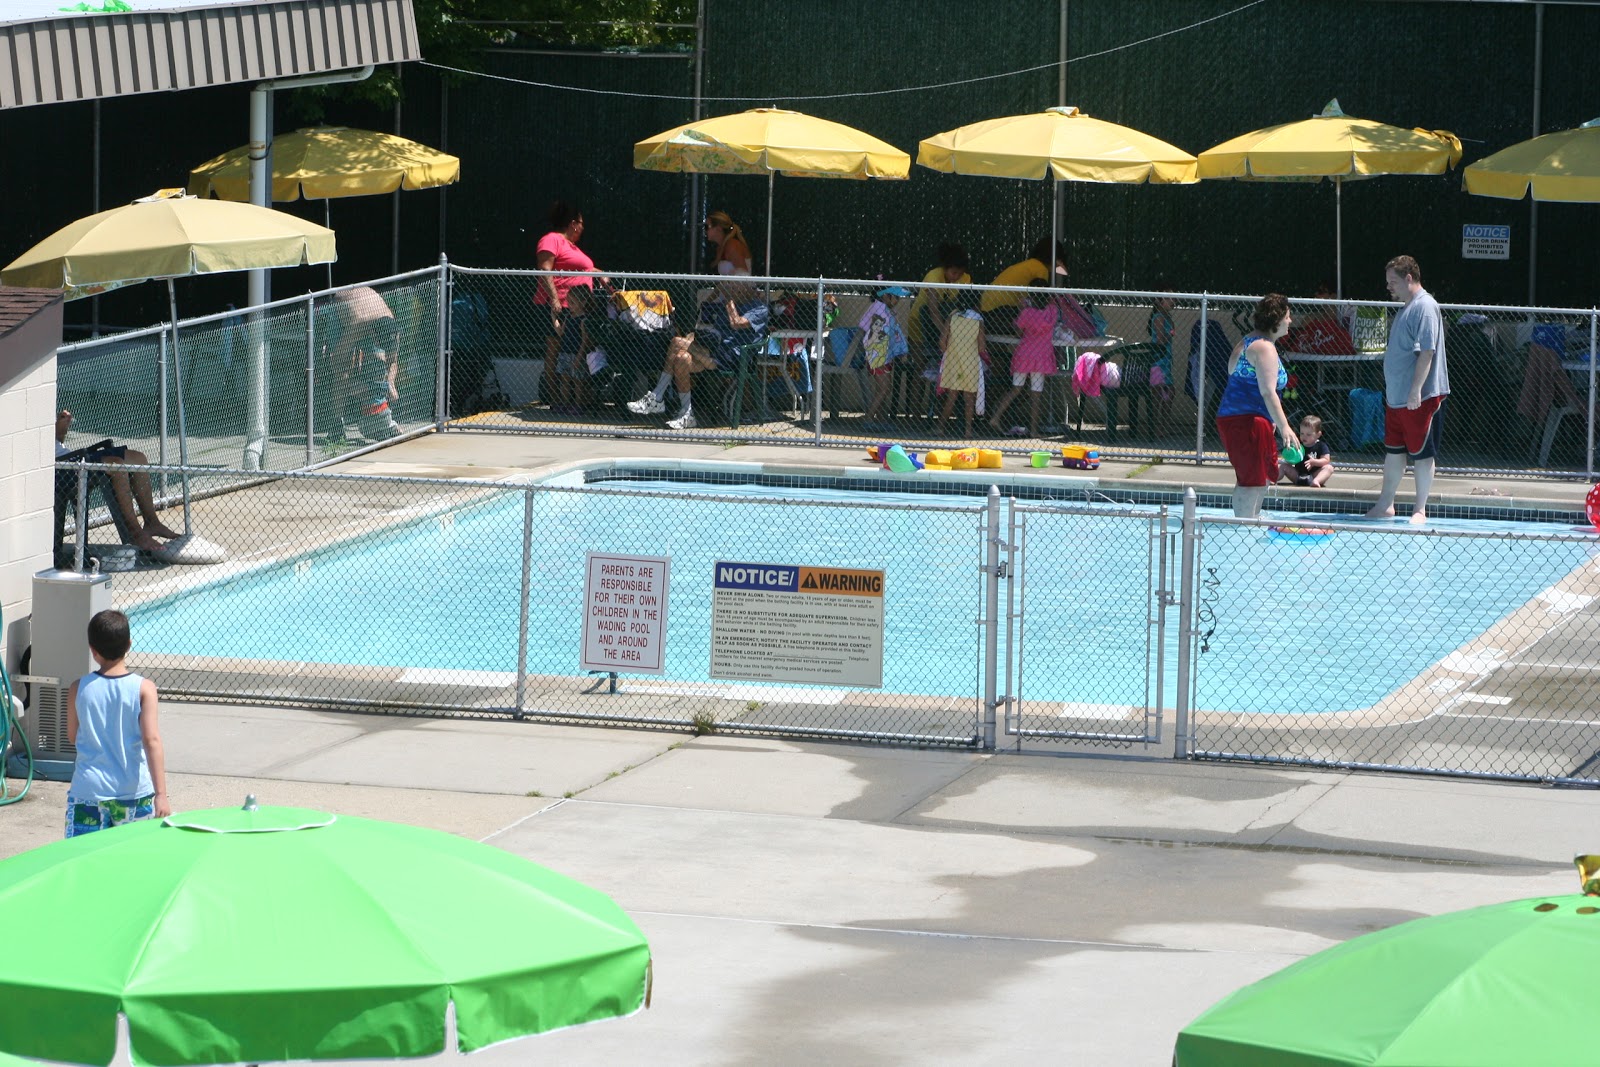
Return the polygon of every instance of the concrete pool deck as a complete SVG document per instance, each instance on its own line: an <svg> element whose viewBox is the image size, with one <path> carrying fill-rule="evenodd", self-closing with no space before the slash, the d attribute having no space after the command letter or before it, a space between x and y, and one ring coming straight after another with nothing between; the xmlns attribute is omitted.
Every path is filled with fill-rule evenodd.
<svg viewBox="0 0 1600 1067"><path fill-rule="evenodd" d="M947 1064L1048 1062L1166 1067L1176 1030L1228 992L1337 941L1424 914L1577 889L1570 856L1596 850L1599 795L1583 790L1124 758L994 755L481 721L388 717L294 709L169 703L162 714L173 801L180 810L237 804L249 792L263 801L408 822L484 840L583 880L611 894L647 932L657 961L654 1007L638 1016L487 1049L469 1061L493 1067L539 1062L575 1064ZM10 855L60 837L65 786L38 782L23 803L0 809L0 854Z"/></svg>
<svg viewBox="0 0 1600 1067"><path fill-rule="evenodd" d="M162 722L174 803L180 810L239 803L243 797L404 821L486 840L609 892L645 929L656 956L655 1006L639 1016L487 1049L469 1061L495 1067L544 1061L575 1064L946 1064L1051 1062L1166 1067L1176 1030L1228 992L1332 943L1423 914L1577 889L1571 857L1600 847L1600 796L1581 790L1416 777L1193 763L1128 755L1051 756L918 750L511 722L352 714L302 709L168 703ZM861 460L848 450L447 433L414 440L335 468L354 473L441 477L502 477L585 459L648 455L836 467ZM0 810L0 854L9 855L60 837L65 786L37 782L26 801ZM1580 508L1586 484L1439 479L1440 492L1470 502L1481 485L1544 507ZM1170 463L1141 472L1106 463L1101 478L1180 480L1226 488L1229 468ZM1363 492L1361 474L1338 487Z"/></svg>

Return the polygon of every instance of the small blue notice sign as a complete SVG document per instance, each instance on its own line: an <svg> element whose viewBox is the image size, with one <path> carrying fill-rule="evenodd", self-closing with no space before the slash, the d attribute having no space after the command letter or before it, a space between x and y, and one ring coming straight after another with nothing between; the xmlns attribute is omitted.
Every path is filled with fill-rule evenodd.
<svg viewBox="0 0 1600 1067"><path fill-rule="evenodd" d="M1510 256L1511 225L1464 224L1462 238L1462 259L1475 259L1508 260Z"/></svg>

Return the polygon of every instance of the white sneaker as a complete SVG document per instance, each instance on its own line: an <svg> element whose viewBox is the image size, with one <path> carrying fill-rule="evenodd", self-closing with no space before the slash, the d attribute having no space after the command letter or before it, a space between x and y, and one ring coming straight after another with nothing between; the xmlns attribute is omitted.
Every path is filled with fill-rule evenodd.
<svg viewBox="0 0 1600 1067"><path fill-rule="evenodd" d="M627 403L627 407L632 413L644 415L659 414L665 412L665 405L662 399L658 397L652 392L648 392L638 400Z"/></svg>
<svg viewBox="0 0 1600 1067"><path fill-rule="evenodd" d="M669 429L680 430L696 428L698 424L692 413L685 413L679 417L668 421L666 425Z"/></svg>

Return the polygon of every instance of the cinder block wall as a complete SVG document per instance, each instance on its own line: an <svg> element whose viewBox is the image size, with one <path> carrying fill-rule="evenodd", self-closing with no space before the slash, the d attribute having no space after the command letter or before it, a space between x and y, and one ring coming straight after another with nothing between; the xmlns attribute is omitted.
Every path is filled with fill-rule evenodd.
<svg viewBox="0 0 1600 1067"><path fill-rule="evenodd" d="M0 654L8 671L15 673L21 652L28 646L33 574L52 564L54 433L57 365L56 354L62 335L62 304L59 292L0 287L0 605L5 621L0 630Z"/></svg>

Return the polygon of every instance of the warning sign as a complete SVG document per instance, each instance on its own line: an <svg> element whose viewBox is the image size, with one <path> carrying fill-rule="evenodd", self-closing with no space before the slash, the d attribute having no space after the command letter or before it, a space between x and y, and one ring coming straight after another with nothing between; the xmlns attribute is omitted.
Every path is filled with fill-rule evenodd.
<svg viewBox="0 0 1600 1067"><path fill-rule="evenodd" d="M884 571L721 561L714 563L710 677L717 679L797 682L878 688L882 686Z"/></svg>
<svg viewBox="0 0 1600 1067"><path fill-rule="evenodd" d="M1508 260L1510 256L1511 226L1504 225L1464 224L1462 228L1462 259L1475 259Z"/></svg>
<svg viewBox="0 0 1600 1067"><path fill-rule="evenodd" d="M665 642L667 630L667 591L670 559L666 558L592 553L586 553L586 578L583 602L582 670L661 675L665 673Z"/></svg>

